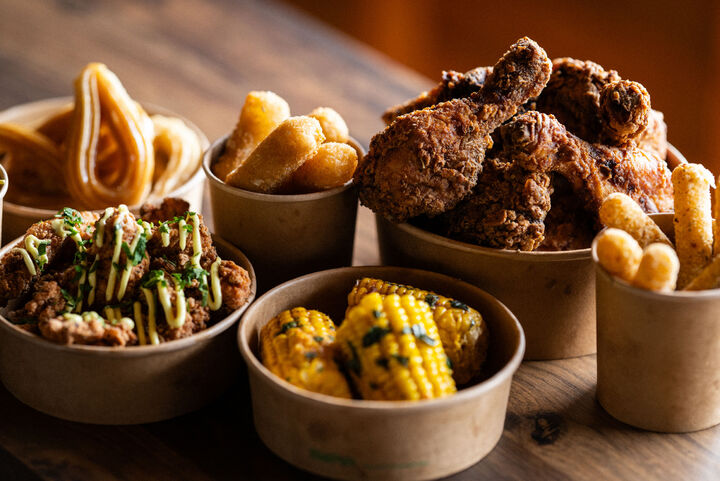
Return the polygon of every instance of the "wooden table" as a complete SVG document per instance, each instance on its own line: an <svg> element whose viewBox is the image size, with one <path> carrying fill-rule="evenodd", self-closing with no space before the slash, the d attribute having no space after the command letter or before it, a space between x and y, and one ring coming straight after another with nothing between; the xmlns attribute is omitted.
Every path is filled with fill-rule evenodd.
<svg viewBox="0 0 720 481"><path fill-rule="evenodd" d="M70 94L73 77L88 61L103 61L117 73L133 97L170 108L194 120L213 139L230 130L248 89L270 89L285 97L296 113L304 113L321 104L334 107L346 118L354 136L366 145L373 133L382 128L379 116L383 109L426 88L431 83L285 6L267 2L204 2L200 0L153 2L65 0L48 1L0 0L0 109L37 99ZM38 413L15 400L7 391L0 387L0 479L126 480L315 479L278 459L264 447L253 430L247 381L243 376L228 393L203 410L169 421L140 426L120 427L91 426L62 421ZM720 427L685 435L663 435L636 430L612 419L595 401L595 356L560 361L524 363L516 375L511 392L504 435L494 451L481 462L451 479L465 480L500 479L720 479ZM364 208L359 216L355 264L379 263L372 217Z"/></svg>

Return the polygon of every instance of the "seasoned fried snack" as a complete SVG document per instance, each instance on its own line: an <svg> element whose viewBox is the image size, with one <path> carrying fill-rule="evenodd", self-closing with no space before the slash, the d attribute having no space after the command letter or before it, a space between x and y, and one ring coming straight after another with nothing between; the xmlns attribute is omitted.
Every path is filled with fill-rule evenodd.
<svg viewBox="0 0 720 481"><path fill-rule="evenodd" d="M522 38L499 60L480 91L467 98L452 100L398 117L393 123L372 139L367 156L361 161L355 174L355 181L359 188L359 195L362 203L389 220L400 222L422 214L434 216L454 207L476 184L486 149L493 142L489 134L517 112L518 107L540 92L549 78L550 62L542 48L529 38Z"/></svg>
<svg viewBox="0 0 720 481"><path fill-rule="evenodd" d="M70 105L46 120L36 129L37 132L48 137L62 152L67 148L67 137L72 125L74 113L74 107Z"/></svg>
<svg viewBox="0 0 720 481"><path fill-rule="evenodd" d="M650 108L650 96L642 84L627 80L619 80L606 84L600 91L600 113L604 128L605 144L621 146L626 145L639 138L647 127Z"/></svg>
<svg viewBox="0 0 720 481"><path fill-rule="evenodd" d="M345 398L352 398L348 383L334 360L335 351L333 345L335 338L335 326L327 315L318 311L297 307L280 313L263 327L260 334L261 359L264 365L274 374L301 388L327 395Z"/></svg>
<svg viewBox="0 0 720 481"><path fill-rule="evenodd" d="M290 183L294 192L313 192L330 189L342 186L351 179L358 163L358 156L356 150L348 144L332 142L321 144L316 152L303 163L291 176Z"/></svg>
<svg viewBox="0 0 720 481"><path fill-rule="evenodd" d="M672 243L652 219L648 215L644 213L641 207L626 194L617 192L609 195L603 202L600 209L599 214L600 221L606 226L620 229L625 231L638 241L639 245L644 248L653 243L663 243L672 247Z"/></svg>
<svg viewBox="0 0 720 481"><path fill-rule="evenodd" d="M164 197L190 179L200 164L202 157L202 147L196 134L181 119L157 115L153 115L151 119L153 123L155 135L153 142L155 157L154 183L150 194L151 198L156 199Z"/></svg>
<svg viewBox="0 0 720 481"><path fill-rule="evenodd" d="M286 101L275 93L268 91L250 91L246 97L237 125L227 141L224 153L212 167L213 171L221 180L226 181L229 174L240 165L261 142L278 126L290 116L290 108Z"/></svg>
<svg viewBox="0 0 720 481"><path fill-rule="evenodd" d="M438 398L453 394L456 390L449 361L443 349L430 307L424 301L420 301L411 295L399 296L395 294L382 296L376 292L363 297L358 305L351 308L337 332L337 341L343 355L346 367L357 389L364 399L385 400L413 400Z"/></svg>
<svg viewBox="0 0 720 481"><path fill-rule="evenodd" d="M453 377L457 384L466 384L479 374L487 354L488 342L488 328L479 312L459 301L410 286L392 283L378 279L364 278L358 280L348 296L348 310L359 304L362 298L371 293L376 292L384 296L392 294L403 295L412 295L417 299L426 302L431 308L443 347L451 362L453 370Z"/></svg>
<svg viewBox="0 0 720 481"><path fill-rule="evenodd" d="M613 192L626 192L647 212L671 211L673 204L673 192L670 174L664 162L635 147L615 148L586 142L569 133L554 117L534 111L529 111L514 118L495 132L499 142L489 154L485 166L474 191L456 209L443 215L449 225L448 234L480 245L531 250L543 241L543 221L550 207L551 187L546 175L561 176L568 181L578 203L595 218L604 199Z"/></svg>
<svg viewBox="0 0 720 481"><path fill-rule="evenodd" d="M676 285L680 264L675 250L669 245L662 243L654 243L649 245L645 248L637 271L632 281L633 285L644 289L661 292L666 291L673 291Z"/></svg>
<svg viewBox="0 0 720 481"><path fill-rule="evenodd" d="M309 158L316 152L325 139L320 123L315 118L305 117L290 117L284 121L263 140L244 162L228 175L226 181L228 185L262 193L272 193L289 180L292 174Z"/></svg>
<svg viewBox="0 0 720 481"><path fill-rule="evenodd" d="M596 244L596 251L600 265L611 274L630 283L634 279L637 272L643 256L643 251L635 239L623 230L613 228L609 228L597 237Z"/></svg>
<svg viewBox="0 0 720 481"><path fill-rule="evenodd" d="M397 106L390 108L383 114L382 118L386 124L391 124L398 116L435 105L435 104L453 99L468 97L474 92L479 91L485 82L487 77L492 71L492 67L478 67L465 73L453 71L443 71L441 82L429 91L423 92L417 97Z"/></svg>
<svg viewBox="0 0 720 481"><path fill-rule="evenodd" d="M68 160L65 171L65 179L69 189L83 208L99 208L104 205L139 204L149 193L154 169L153 124L149 117L139 105L131 99L116 76L102 64L90 63L75 81L75 108L68 146ZM111 154L103 155L97 149L102 121L108 123L114 135L115 147ZM119 169L118 164L124 165Z"/></svg>
<svg viewBox="0 0 720 481"><path fill-rule="evenodd" d="M349 130L344 120L340 114L333 109L328 107L318 107L311 112L308 116L314 118L320 122L325 138L326 142L346 143L349 138Z"/></svg>
<svg viewBox="0 0 720 481"><path fill-rule="evenodd" d="M680 270L677 283L679 289L684 288L710 262L712 255L713 241L710 191L710 187L714 182L712 174L699 164L685 164L676 168L672 174L672 180L675 191L675 215L674 219L675 241L677 252L680 262Z"/></svg>
<svg viewBox="0 0 720 481"><path fill-rule="evenodd" d="M6 124L0 124L0 159L12 181L8 186L7 199L22 205L41 207L47 203L49 198L68 198L68 191L63 182L58 180L63 178L63 156L57 145L49 138L42 134L21 126Z"/></svg>
<svg viewBox="0 0 720 481"><path fill-rule="evenodd" d="M20 307L10 312L10 320L52 341L67 344L123 345L153 344L189 336L208 327L245 303L250 293L251 282L247 272L232 262L219 259L199 213L187 212L171 219L162 219L162 213L171 213L183 201L173 200L159 206L142 209L154 214L160 223L156 226L136 218L125 205L106 209L102 216L66 208L53 219L33 225L22 240L0 260L0 307L12 300Z"/></svg>

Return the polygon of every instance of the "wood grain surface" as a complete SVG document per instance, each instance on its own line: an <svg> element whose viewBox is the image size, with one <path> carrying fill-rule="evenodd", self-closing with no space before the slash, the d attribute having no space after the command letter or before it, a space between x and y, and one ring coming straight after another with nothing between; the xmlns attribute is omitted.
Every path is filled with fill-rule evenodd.
<svg viewBox="0 0 720 481"><path fill-rule="evenodd" d="M62 0L52 1L0 0L0 109L28 101L69 94L74 76L89 61L103 61L118 74L133 97L172 109L196 122L213 140L232 128L247 90L271 89L287 99L294 113L304 113L321 104L335 107L346 119L353 135L366 146L371 136L383 127L379 115L385 107L408 98L432 83L283 4L260 1L116 1ZM107 480L316 479L277 458L264 447L254 431L246 376L242 376L229 392L203 410L172 420L143 426L115 427L84 425L51 418L26 407L0 387L0 480ZM550 480L579 479L718 479L720 472L720 427L689 434L667 435L641 431L616 422L595 401L595 356L558 361L523 363L513 382L504 435L494 451L481 462L452 478L459 480L519 479ZM363 208L359 216L354 263L376 265L379 261L372 215Z"/></svg>

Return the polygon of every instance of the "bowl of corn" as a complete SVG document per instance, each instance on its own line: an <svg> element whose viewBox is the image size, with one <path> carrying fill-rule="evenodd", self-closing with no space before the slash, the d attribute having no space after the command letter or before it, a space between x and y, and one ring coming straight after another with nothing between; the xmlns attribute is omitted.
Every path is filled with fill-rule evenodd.
<svg viewBox="0 0 720 481"><path fill-rule="evenodd" d="M525 345L523 330L514 315L496 299L473 285L444 275L421 270L392 267L346 267L313 273L287 282L267 292L248 309L238 331L239 347L248 367L256 430L263 441L277 456L304 470L338 479L386 479L409 480L432 479L456 473L478 462L493 449L502 434L512 376L522 361Z"/></svg>

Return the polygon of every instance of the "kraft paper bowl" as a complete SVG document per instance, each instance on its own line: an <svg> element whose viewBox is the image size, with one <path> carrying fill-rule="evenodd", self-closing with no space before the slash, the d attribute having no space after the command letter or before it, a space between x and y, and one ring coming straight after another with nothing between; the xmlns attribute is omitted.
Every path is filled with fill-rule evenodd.
<svg viewBox="0 0 720 481"><path fill-rule="evenodd" d="M71 105L73 101L73 97L61 97L32 102L16 106L0 112L0 123L12 123L21 125L31 128L39 127L42 122ZM2 246L22 235L30 225L41 220L52 218L55 213L67 205L60 205L55 209L45 209L25 206L5 201L5 215L3 219ZM201 168L199 167L188 181L173 191L167 196L182 198L189 202L193 211L201 211L205 182L205 176ZM150 115L157 114L179 118L197 134L203 151L208 147L209 141L203 132L195 125L185 118L167 109L149 104L143 104ZM140 205L129 207L133 213L138 213Z"/></svg>
<svg viewBox="0 0 720 481"><path fill-rule="evenodd" d="M720 289L700 291L659 293L636 288L606 272L597 262L596 245L594 241L592 253L597 276L597 364L598 368L597 398L605 410L620 421L643 429L662 432L690 432L720 424ZM673 239L673 214L657 214L652 216L658 225Z"/></svg>
<svg viewBox="0 0 720 481"><path fill-rule="evenodd" d="M248 271L252 281L250 298L246 304L213 326L190 337L153 346L135 346L120 348L56 344L18 328L0 314L0 380L17 399L37 410L53 416L77 422L120 425L146 423L172 418L200 408L218 396L236 380L241 362L235 342L235 327L241 315L254 298L256 290L254 270L248 259L234 246L214 236L214 243L220 256L233 261ZM0 257L10 250L10 245L0 250Z"/></svg>
<svg viewBox="0 0 720 481"><path fill-rule="evenodd" d="M203 165L209 183L211 207L217 233L243 250L252 261L259 276L259 291L263 292L280 283L298 276L319 270L351 265L357 210L357 193L351 181L342 187L314 193L291 195L264 194L230 186L221 181L212 171L211 167L224 150L228 135L216 141L205 154ZM360 158L363 154L361 147L352 138L349 143L357 150Z"/></svg>
<svg viewBox="0 0 720 481"><path fill-rule="evenodd" d="M546 360L567 358L590 354L596 352L595 311L595 279L591 257L590 248L555 252L535 251L529 252L489 248L458 241L432 233L407 223L394 224L376 215L376 221L381 259L383 264L422 268L455 276L479 286L502 301L516 315L523 327L527 342L525 360ZM668 165L687 162L672 145L668 150Z"/></svg>
<svg viewBox="0 0 720 481"><path fill-rule="evenodd" d="M392 267L347 267L314 273L286 282L263 295L246 311L238 332L239 347L248 367L256 431L267 447L281 458L301 469L325 476L342 479L424 480L450 475L475 464L491 451L501 437L512 377L521 362L525 345L522 329L513 314L499 301L477 287L445 275L412 269ZM272 318L283 310L299 306L321 310L340 323L347 305L347 296L357 278L370 276L431 290L460 300L477 309L487 322L490 336L488 358L483 369L484 380L443 399L418 401L377 401L340 399L300 389L273 374L262 365L258 355L258 339L261 328Z"/></svg>

